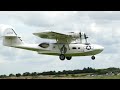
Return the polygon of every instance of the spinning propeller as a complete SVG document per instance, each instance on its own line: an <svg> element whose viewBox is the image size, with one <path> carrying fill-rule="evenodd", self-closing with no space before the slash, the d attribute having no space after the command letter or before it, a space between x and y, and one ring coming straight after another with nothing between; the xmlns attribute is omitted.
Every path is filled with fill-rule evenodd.
<svg viewBox="0 0 120 90"><path fill-rule="evenodd" d="M82 43L82 35L84 39L85 39L85 40L87 44L87 38L88 38L86 34L83 32L81 32L79 33L80 37L80 43Z"/></svg>

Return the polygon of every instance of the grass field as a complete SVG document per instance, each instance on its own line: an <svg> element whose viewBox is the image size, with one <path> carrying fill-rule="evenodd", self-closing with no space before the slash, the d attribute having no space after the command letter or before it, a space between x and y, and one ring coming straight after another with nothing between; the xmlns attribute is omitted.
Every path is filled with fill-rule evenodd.
<svg viewBox="0 0 120 90"><path fill-rule="evenodd" d="M41 76L43 75L39 76L24 76L16 77L12 77L0 78L1 79L120 79L120 75L113 75L109 76L105 75L92 75L89 73L90 74L84 73L86 74L75 74L61 75L49 75Z"/></svg>

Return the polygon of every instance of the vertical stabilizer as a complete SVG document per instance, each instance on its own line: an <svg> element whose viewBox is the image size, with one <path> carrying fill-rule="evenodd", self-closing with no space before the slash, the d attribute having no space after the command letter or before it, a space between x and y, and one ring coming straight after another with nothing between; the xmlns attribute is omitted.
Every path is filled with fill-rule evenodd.
<svg viewBox="0 0 120 90"><path fill-rule="evenodd" d="M3 37L3 45L8 46L14 46L22 44L22 39L21 41L20 37L18 37L14 30L12 28L8 28L4 30Z"/></svg>

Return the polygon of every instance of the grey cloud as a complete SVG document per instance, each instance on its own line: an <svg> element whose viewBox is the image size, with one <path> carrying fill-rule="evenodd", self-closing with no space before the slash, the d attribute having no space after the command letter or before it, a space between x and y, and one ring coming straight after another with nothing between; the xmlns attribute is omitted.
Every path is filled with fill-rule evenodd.
<svg viewBox="0 0 120 90"><path fill-rule="evenodd" d="M49 13L49 12L45 13L45 12L27 12L22 15L19 15L19 16L24 24L31 26L32 25L38 27L44 27L48 29L51 29L55 31L65 32L74 31L83 31L87 33L90 37L90 38L95 40L92 40L99 44L108 45L114 44L118 42L119 42L118 36L113 35L115 34L115 33L111 31L113 27L113 30L115 26L118 26L112 21L115 20L119 20L120 13L118 12L111 12L113 13L107 12L99 12L101 11L95 12L84 12L80 11L82 12L78 12L75 14L70 12L58 13L61 15L55 16L53 17L48 15ZM98 25L94 27L100 27L99 32L100 33L93 33L93 30L92 33L90 27L92 23L96 23ZM106 25L104 21L109 21L109 24ZM102 24L97 23L99 20L101 23ZM50 15L52 13L54 12L50 12Z"/></svg>
<svg viewBox="0 0 120 90"><path fill-rule="evenodd" d="M47 12L25 12L27 13L23 12L25 14L20 13L22 14L16 15L16 18L20 20L25 24L30 26L43 27L52 27L57 26L61 25L59 26L64 26L65 28L66 24L68 26L67 24L69 24L70 27L75 21L75 23L81 21L81 22L84 20L81 20L85 17L83 16L78 16L78 15L71 12L62 12L64 13L59 12L56 14L56 12L53 12L55 11L49 13L49 11ZM55 14L57 15L53 15Z"/></svg>
<svg viewBox="0 0 120 90"><path fill-rule="evenodd" d="M120 12L118 11L109 12L109 11L104 12L102 11L98 11L96 12L92 12L88 13L88 16L92 19L94 19L96 23L101 24L105 24L106 26L107 23L111 23L111 21L119 21L120 19Z"/></svg>

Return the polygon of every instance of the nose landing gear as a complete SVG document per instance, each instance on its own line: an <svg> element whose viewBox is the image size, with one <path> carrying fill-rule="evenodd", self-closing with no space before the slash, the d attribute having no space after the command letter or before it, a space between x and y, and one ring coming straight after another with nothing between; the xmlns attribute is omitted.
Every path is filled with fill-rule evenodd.
<svg viewBox="0 0 120 90"><path fill-rule="evenodd" d="M95 60L95 56L92 56L91 59L94 60Z"/></svg>

